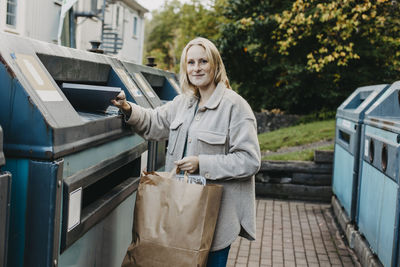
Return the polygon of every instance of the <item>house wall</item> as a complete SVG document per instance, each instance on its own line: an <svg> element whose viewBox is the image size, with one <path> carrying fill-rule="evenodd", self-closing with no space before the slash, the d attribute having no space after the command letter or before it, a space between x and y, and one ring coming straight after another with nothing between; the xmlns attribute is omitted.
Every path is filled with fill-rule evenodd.
<svg viewBox="0 0 400 267"><path fill-rule="evenodd" d="M55 0L37 0L33 1L25 0L17 0L17 13L16 18L17 22L15 27L6 24L7 0L0 0L0 30L11 33L43 41L53 43L57 43L57 36L59 21L59 15L61 8L61 1Z"/></svg>
<svg viewBox="0 0 400 267"><path fill-rule="evenodd" d="M138 12L134 10L130 10L126 7L124 10L124 23L123 29L124 43L122 49L119 51L118 56L120 59L130 60L140 64L142 63L143 48L144 40L144 17L140 16ZM134 20L135 16L137 19L137 33L138 34L134 35Z"/></svg>
<svg viewBox="0 0 400 267"><path fill-rule="evenodd" d="M109 4L105 11L105 21L106 27L111 27L114 31L119 33L119 35L123 40L123 46L116 56L121 59L132 61L138 63L142 63L142 59L144 39L144 16L137 11L129 7L120 1L117 1L113 4ZM77 48L86 50L91 48L90 41L93 40L101 40L101 20L97 18L89 18L77 17L76 38ZM78 1L76 9L77 12L88 11L90 8L90 2ZM137 35L133 34L134 17L137 17ZM98 9L101 9L103 4L103 0L98 0Z"/></svg>
<svg viewBox="0 0 400 267"><path fill-rule="evenodd" d="M78 17L76 21L76 48L78 49L87 50L91 48L90 40L91 41L95 40L100 41L101 39L101 20L95 17L91 18L85 17ZM81 1L77 0L79 1L75 4L75 12L89 12L91 8L90 1ZM99 9L101 9L103 2L102 0L98 0L97 7ZM99 15L101 16L101 12Z"/></svg>
<svg viewBox="0 0 400 267"><path fill-rule="evenodd" d="M17 0L16 27L6 25L7 0L0 0L0 31L3 31L51 43L57 43L57 37L62 0ZM127 6L123 1L116 1L114 4L109 3L105 13L105 23L111 25L114 30L118 31L124 42L122 48L116 56L122 59L132 61L138 63L142 63L142 59L144 39L144 14ZM91 48L90 41L95 40L101 40L101 19L95 17L91 18L85 17L78 17L76 21L76 48L86 50ZM91 0L78 0L74 7L74 12L87 12L91 11ZM134 17L137 17L137 35L133 34ZM103 0L98 0L97 9L100 11L103 5ZM119 16L116 15L119 8Z"/></svg>

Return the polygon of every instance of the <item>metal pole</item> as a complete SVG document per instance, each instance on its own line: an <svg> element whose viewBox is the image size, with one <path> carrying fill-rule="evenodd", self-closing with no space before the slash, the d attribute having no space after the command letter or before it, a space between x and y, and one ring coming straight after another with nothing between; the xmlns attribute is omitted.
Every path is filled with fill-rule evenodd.
<svg viewBox="0 0 400 267"><path fill-rule="evenodd" d="M101 42L103 45L103 40L104 42L103 37L104 30L105 20L105 12L106 0L103 0L102 13L102 25L101 29L102 27L101 38Z"/></svg>

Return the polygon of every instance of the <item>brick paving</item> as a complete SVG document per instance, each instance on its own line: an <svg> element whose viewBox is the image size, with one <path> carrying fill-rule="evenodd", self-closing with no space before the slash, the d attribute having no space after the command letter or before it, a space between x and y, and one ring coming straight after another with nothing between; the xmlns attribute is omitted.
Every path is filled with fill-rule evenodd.
<svg viewBox="0 0 400 267"><path fill-rule="evenodd" d="M291 201L268 199L257 199L257 241L251 242L243 238L239 238L232 244L228 260L227 267L265 267L269 266L278 267L290 267L294 266L298 267L353 266L361 266L353 253L346 245L342 239L334 220L330 204L325 204L295 201Z"/></svg>

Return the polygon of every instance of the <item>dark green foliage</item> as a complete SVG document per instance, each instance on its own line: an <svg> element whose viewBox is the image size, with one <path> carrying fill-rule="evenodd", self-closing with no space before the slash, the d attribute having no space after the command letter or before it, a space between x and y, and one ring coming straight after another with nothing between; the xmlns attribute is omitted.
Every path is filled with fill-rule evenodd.
<svg viewBox="0 0 400 267"><path fill-rule="evenodd" d="M238 85L237 90L247 99L254 110L279 108L289 113L306 114L324 109L333 111L357 88L361 86L393 82L400 77L399 69L392 66L390 60L399 47L395 42L381 41L377 33L371 34L367 33L368 25L362 27L353 33L350 40L354 45L354 51L361 58L349 60L345 66L340 66L334 62L326 64L319 72L306 67L308 62L307 55L320 48L316 35L320 33L322 29L329 32L331 21L325 22L316 21L311 27L311 34L299 39L287 49L288 55L279 53L279 45L273 36L279 25L272 15L280 14L285 10L291 10L294 0L278 1L248 0L227 0L223 14L230 20L223 25L219 45L230 79ZM397 21L388 19L386 36L390 36L390 30L394 35L398 29ZM370 23L373 28L373 20L363 22ZM315 12L312 8L309 12ZM321 1L316 1L314 5Z"/></svg>

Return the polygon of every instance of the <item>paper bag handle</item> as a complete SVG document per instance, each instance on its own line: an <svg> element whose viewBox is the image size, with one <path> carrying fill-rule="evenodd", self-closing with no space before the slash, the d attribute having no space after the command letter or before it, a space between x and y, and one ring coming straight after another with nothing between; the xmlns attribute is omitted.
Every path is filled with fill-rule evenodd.
<svg viewBox="0 0 400 267"><path fill-rule="evenodd" d="M171 171L169 175L169 178L174 178L174 176L180 172L180 171L179 167L175 165L175 166ZM184 173L184 182L188 183L189 177L188 178L188 173L186 170Z"/></svg>

